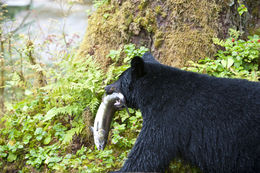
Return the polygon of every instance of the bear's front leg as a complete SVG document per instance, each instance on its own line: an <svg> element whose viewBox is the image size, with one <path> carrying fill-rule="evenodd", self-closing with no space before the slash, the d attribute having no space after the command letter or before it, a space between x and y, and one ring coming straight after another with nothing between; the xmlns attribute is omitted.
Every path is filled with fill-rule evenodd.
<svg viewBox="0 0 260 173"><path fill-rule="evenodd" d="M168 168L171 159L171 155L169 151L167 146L167 142L164 141L165 139L158 130L155 134L155 129L145 128L144 125L138 137L136 142L123 166L120 170L119 172L165 172L165 169Z"/></svg>

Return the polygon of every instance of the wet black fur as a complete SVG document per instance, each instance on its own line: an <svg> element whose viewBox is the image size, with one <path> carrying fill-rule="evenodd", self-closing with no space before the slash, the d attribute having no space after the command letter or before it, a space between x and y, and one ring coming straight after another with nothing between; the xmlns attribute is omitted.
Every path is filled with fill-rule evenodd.
<svg viewBox="0 0 260 173"><path fill-rule="evenodd" d="M143 118L143 126L136 142L122 168L119 172L131 172L138 171L142 172L153 171L164 172L169 165L169 162L175 158L180 158L195 166L199 167L203 172L216 173L260 173L259 166L260 158L260 83L237 79L217 78L191 72L183 71L179 69L163 65L154 60L151 54L146 53L143 58L135 57L131 63L131 67L122 74L117 82L106 87L107 94L116 91L120 91L125 97L127 102L127 106L141 110Z"/></svg>

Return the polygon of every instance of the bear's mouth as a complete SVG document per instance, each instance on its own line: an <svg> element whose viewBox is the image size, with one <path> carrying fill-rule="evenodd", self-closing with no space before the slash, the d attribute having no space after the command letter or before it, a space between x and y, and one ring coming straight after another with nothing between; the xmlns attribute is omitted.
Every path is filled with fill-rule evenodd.
<svg viewBox="0 0 260 173"><path fill-rule="evenodd" d="M120 98L115 101L114 106L118 109L123 109L126 105L124 97L123 99Z"/></svg>

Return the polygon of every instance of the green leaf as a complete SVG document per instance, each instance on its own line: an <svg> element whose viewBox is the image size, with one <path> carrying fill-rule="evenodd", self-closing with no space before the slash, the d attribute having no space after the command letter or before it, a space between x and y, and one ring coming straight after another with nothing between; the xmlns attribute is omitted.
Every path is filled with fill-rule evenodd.
<svg viewBox="0 0 260 173"><path fill-rule="evenodd" d="M52 138L51 134L50 134L44 139L43 143L46 145L49 144Z"/></svg>
<svg viewBox="0 0 260 173"><path fill-rule="evenodd" d="M18 145L18 149L20 149L24 148L24 146L20 144Z"/></svg>
<svg viewBox="0 0 260 173"><path fill-rule="evenodd" d="M227 68L229 68L233 65L234 61L232 57L228 57L227 62Z"/></svg>
<svg viewBox="0 0 260 173"><path fill-rule="evenodd" d="M62 144L66 144L70 142L75 134L76 134L77 128L73 128L71 129L66 132L66 133L62 142Z"/></svg>
<svg viewBox="0 0 260 173"><path fill-rule="evenodd" d="M37 141L41 141L43 137L44 136L39 135L41 136L37 136L36 139Z"/></svg>
<svg viewBox="0 0 260 173"><path fill-rule="evenodd" d="M35 135L42 134L43 130L42 128L37 128L35 131L34 135L35 133Z"/></svg>
<svg viewBox="0 0 260 173"><path fill-rule="evenodd" d="M102 16L106 19L110 16L108 15L110 14L106 13Z"/></svg>
<svg viewBox="0 0 260 173"><path fill-rule="evenodd" d="M57 115L57 108L55 107L51 109L50 109L45 116L43 122L44 120L44 122L49 120L53 118L53 117Z"/></svg>
<svg viewBox="0 0 260 173"><path fill-rule="evenodd" d="M239 15L241 16L243 13L248 11L244 4L241 4L238 8Z"/></svg>
<svg viewBox="0 0 260 173"><path fill-rule="evenodd" d="M23 142L24 144L28 144L30 140L32 137L31 135L25 135L23 138Z"/></svg>
<svg viewBox="0 0 260 173"><path fill-rule="evenodd" d="M28 96L33 94L33 92L29 90L25 90L25 95L27 95Z"/></svg>
<svg viewBox="0 0 260 173"><path fill-rule="evenodd" d="M7 156L7 153L0 153L0 157L4 157L3 158Z"/></svg>
<svg viewBox="0 0 260 173"><path fill-rule="evenodd" d="M0 157L6 157L7 156L7 152L6 154L7 147L5 146L1 146L0 144Z"/></svg>
<svg viewBox="0 0 260 173"><path fill-rule="evenodd" d="M223 67L226 67L227 63L227 61L225 60L221 60L221 63Z"/></svg>
<svg viewBox="0 0 260 173"><path fill-rule="evenodd" d="M12 153L9 153L8 156L7 160L8 162L12 162L16 160L17 159L17 155Z"/></svg>

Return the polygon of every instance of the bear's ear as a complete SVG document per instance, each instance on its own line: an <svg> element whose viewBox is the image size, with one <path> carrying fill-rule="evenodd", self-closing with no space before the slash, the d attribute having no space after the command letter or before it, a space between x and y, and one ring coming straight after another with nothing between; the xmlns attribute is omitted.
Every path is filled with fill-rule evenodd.
<svg viewBox="0 0 260 173"><path fill-rule="evenodd" d="M131 71L132 79L137 79L141 77L145 74L144 67L144 63L143 59L137 56L136 56L132 59L131 64Z"/></svg>
<svg viewBox="0 0 260 173"><path fill-rule="evenodd" d="M146 52L143 56L142 59L143 57L144 62L156 63L160 63L156 60L155 59L151 53L150 52Z"/></svg>

